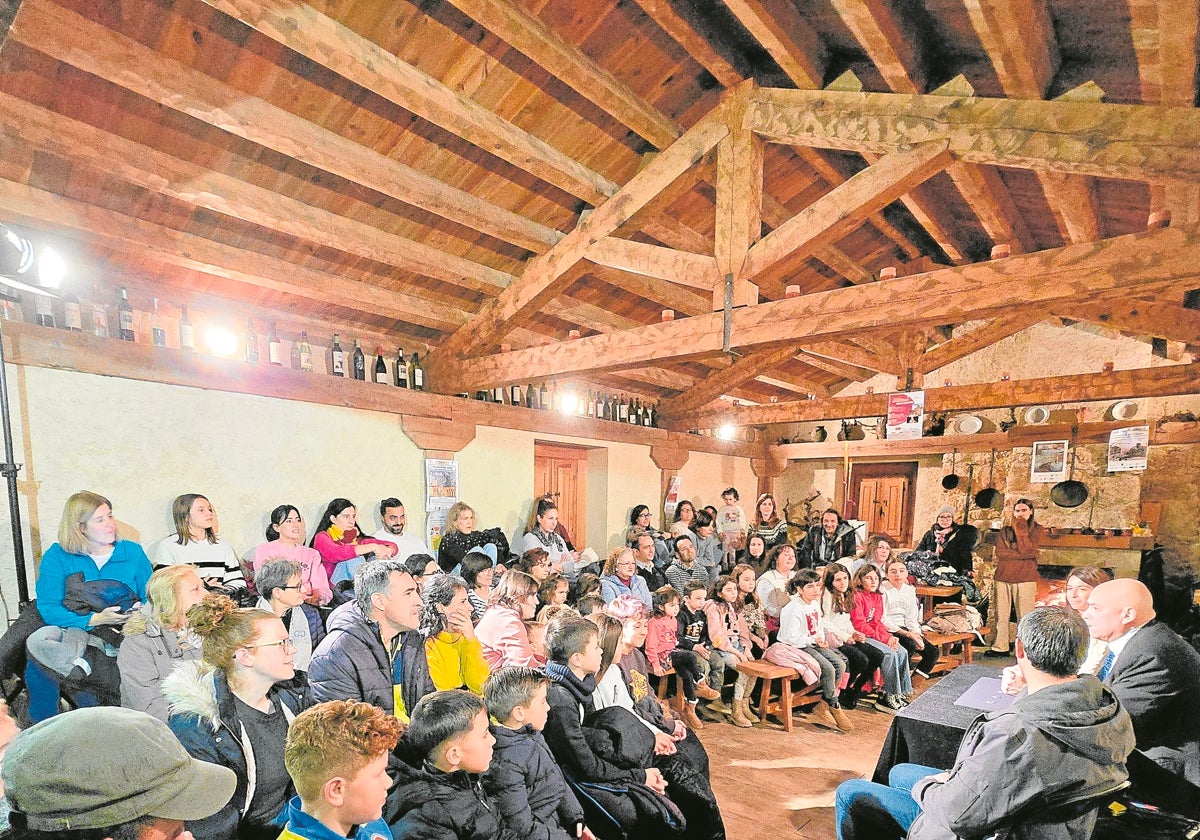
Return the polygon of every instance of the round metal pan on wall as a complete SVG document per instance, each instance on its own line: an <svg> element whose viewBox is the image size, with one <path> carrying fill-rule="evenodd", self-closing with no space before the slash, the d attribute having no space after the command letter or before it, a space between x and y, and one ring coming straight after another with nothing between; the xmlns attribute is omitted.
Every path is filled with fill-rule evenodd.
<svg viewBox="0 0 1200 840"><path fill-rule="evenodd" d="M959 476L955 474L957 449L952 451L952 458L951 473L943 477L941 482L944 489L949 490L953 490L957 488L961 480Z"/></svg>
<svg viewBox="0 0 1200 840"><path fill-rule="evenodd" d="M987 509L992 508L1002 499L1002 495L994 486L994 468L996 455L996 451L994 448L991 453L991 459L989 470L988 486L980 490L975 496L974 502L976 507L982 509Z"/></svg>
<svg viewBox="0 0 1200 840"><path fill-rule="evenodd" d="M1066 508L1073 508L1078 507L1087 501L1089 494L1088 489L1084 483L1073 479L1077 447L1077 437L1078 427L1074 427L1072 433L1072 454L1071 465L1068 479L1054 485L1050 492L1051 500L1058 506Z"/></svg>

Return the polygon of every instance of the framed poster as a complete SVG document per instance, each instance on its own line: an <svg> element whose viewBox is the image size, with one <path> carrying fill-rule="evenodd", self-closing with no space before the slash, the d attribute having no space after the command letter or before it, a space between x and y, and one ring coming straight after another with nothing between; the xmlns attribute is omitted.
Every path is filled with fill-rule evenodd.
<svg viewBox="0 0 1200 840"><path fill-rule="evenodd" d="M1149 425L1112 430L1108 446L1108 472L1140 471L1146 469L1147 465L1149 434Z"/></svg>
<svg viewBox="0 0 1200 840"><path fill-rule="evenodd" d="M453 460L433 459L425 459L426 496L426 511L447 510L457 501L457 483L458 477L457 462Z"/></svg>
<svg viewBox="0 0 1200 840"><path fill-rule="evenodd" d="M909 391L888 394L888 408L886 422L886 440L896 440L919 439L922 435L924 398L924 391Z"/></svg>
<svg viewBox="0 0 1200 840"><path fill-rule="evenodd" d="M1030 483L1056 483L1067 479L1067 464L1068 440L1033 442Z"/></svg>

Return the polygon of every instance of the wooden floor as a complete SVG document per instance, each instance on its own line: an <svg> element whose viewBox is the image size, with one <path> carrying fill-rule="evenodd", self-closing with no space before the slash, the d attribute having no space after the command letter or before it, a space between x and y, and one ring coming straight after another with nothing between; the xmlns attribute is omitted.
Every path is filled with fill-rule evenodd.
<svg viewBox="0 0 1200 840"><path fill-rule="evenodd" d="M845 779L871 776L893 716L864 705L849 713L856 728L852 733L833 732L807 722L807 714L797 712L793 733L787 734L777 722L742 730L729 724L709 724L698 734L710 754L712 786L718 798L730 840L793 838L800 840L834 840L833 791ZM917 695L933 682L915 678ZM979 664L1011 665L1011 660L981 660Z"/></svg>

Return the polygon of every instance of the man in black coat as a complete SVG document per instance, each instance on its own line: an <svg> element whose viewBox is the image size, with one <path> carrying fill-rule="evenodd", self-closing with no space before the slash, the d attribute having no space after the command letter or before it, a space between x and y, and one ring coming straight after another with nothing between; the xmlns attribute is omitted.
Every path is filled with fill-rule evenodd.
<svg viewBox="0 0 1200 840"><path fill-rule="evenodd" d="M812 526L797 547L798 568L809 568L828 565L844 557L854 557L857 548L854 528L842 519L839 513L831 507L822 514L821 524Z"/></svg>
<svg viewBox="0 0 1200 840"><path fill-rule="evenodd" d="M1101 584L1091 591L1084 616L1093 638L1108 642L1109 649L1098 676L1109 686L1133 719L1138 750L1162 767L1194 784L1200 784L1200 716L1196 712L1196 705L1200 700L1200 654L1166 625L1156 620L1151 593L1145 585L1135 579L1118 579Z"/></svg>

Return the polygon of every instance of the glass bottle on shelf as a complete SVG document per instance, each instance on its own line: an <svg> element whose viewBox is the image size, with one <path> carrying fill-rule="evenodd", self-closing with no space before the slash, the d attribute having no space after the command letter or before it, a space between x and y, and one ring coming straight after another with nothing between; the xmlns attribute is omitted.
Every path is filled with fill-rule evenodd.
<svg viewBox="0 0 1200 840"><path fill-rule="evenodd" d="M68 291L62 298L63 318L63 327L68 330L78 332L82 332L82 311L78 297L72 292Z"/></svg>
<svg viewBox="0 0 1200 840"><path fill-rule="evenodd" d="M312 353L310 344L309 344L306 331L302 331L301 338L298 349L299 355L299 366L302 371L313 371L313 366Z"/></svg>
<svg viewBox="0 0 1200 840"><path fill-rule="evenodd" d="M99 284L94 284L93 289L92 303L90 307L91 331L94 337L108 338L109 334L107 309L101 301Z"/></svg>
<svg viewBox="0 0 1200 840"><path fill-rule="evenodd" d="M623 398L618 402L617 411L617 420L624 423L628 422L629 416L629 403L627 398Z"/></svg>
<svg viewBox="0 0 1200 840"><path fill-rule="evenodd" d="M381 346L377 346L376 356L374 368L374 381L379 384L387 385L389 380L386 361L384 359Z"/></svg>
<svg viewBox="0 0 1200 840"><path fill-rule="evenodd" d="M414 351L411 361L411 366L409 371L410 385L414 391L424 391L424 371L421 365L418 352Z"/></svg>
<svg viewBox="0 0 1200 840"><path fill-rule="evenodd" d="M490 393L490 401L497 404L504 404L504 396L505 390L503 386L495 386Z"/></svg>
<svg viewBox="0 0 1200 840"><path fill-rule="evenodd" d="M163 328L159 309L159 302L158 298L153 298L153 306L151 316L151 330L152 344L157 347L167 347L167 342L166 330Z"/></svg>
<svg viewBox="0 0 1200 840"><path fill-rule="evenodd" d="M520 406L523 404L522 391L521 387L517 384L513 383L509 388L509 395L508 404L514 406Z"/></svg>
<svg viewBox="0 0 1200 840"><path fill-rule="evenodd" d="M352 375L355 380L362 381L366 381L366 366L365 355L361 348L361 344L359 339L355 339L352 360Z"/></svg>
<svg viewBox="0 0 1200 840"><path fill-rule="evenodd" d="M544 411L549 411L552 407L549 400L549 391L545 382L543 382L538 391L538 408Z"/></svg>
<svg viewBox="0 0 1200 840"><path fill-rule="evenodd" d="M122 340L131 342L135 341L135 335L133 327L133 310L129 301L126 287L120 287L117 308L118 330L118 337Z"/></svg>
<svg viewBox="0 0 1200 840"><path fill-rule="evenodd" d="M398 387L408 389L410 385L408 373L408 365L403 353L402 348L398 348L394 368L394 373L395 385Z"/></svg>
<svg viewBox="0 0 1200 840"><path fill-rule="evenodd" d="M258 337L255 331L252 319L248 318L247 325L245 359L248 363L258 364L260 360L260 354Z"/></svg>
<svg viewBox="0 0 1200 840"><path fill-rule="evenodd" d="M51 327L55 327L55 319L53 311L53 298L42 294L34 295L35 323L40 326Z"/></svg>
<svg viewBox="0 0 1200 840"><path fill-rule="evenodd" d="M271 365L282 366L282 346L277 331L276 323L272 322L270 334L268 340L268 360Z"/></svg>
<svg viewBox="0 0 1200 840"><path fill-rule="evenodd" d="M345 377L345 367L346 355L340 343L339 334L334 333L331 351L331 374L338 377Z"/></svg>
<svg viewBox="0 0 1200 840"><path fill-rule="evenodd" d="M538 407L538 395L532 383L527 386L525 400L525 407L535 409Z"/></svg>
<svg viewBox="0 0 1200 840"><path fill-rule="evenodd" d="M191 351L195 351L194 328L189 319L187 306L185 303L181 308L181 316L179 326L179 341L181 349Z"/></svg>

